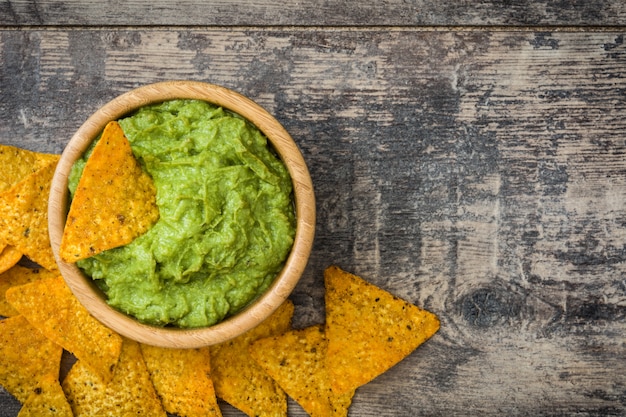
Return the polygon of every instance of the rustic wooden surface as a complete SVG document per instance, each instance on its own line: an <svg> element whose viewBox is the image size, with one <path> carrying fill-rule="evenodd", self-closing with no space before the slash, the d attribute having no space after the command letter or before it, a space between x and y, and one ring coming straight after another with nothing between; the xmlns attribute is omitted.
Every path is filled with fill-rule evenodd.
<svg viewBox="0 0 626 417"><path fill-rule="evenodd" d="M238 14L221 2L180 19L164 1L145 9L129 1L129 14L121 16L98 2L0 2L0 143L59 154L75 130L92 111L117 95L141 84L170 79L192 79L220 84L243 93L270 110L294 137L308 161L316 190L318 216L316 240L309 266L292 297L296 305L296 327L323 322L322 270L332 262L438 314L443 324L438 334L392 370L357 391L350 416L606 416L626 416L626 42L626 5L619 2L529 2L524 10L501 1L472 3L459 0L444 6L428 1L392 1L372 7L349 1L342 10L337 2L311 3L287 1L281 11L260 1ZM0 390L0 417L17 415L19 404ZM301 408L290 401L290 416L305 416ZM224 416L244 415L223 404ZM179 12L193 4L183 2Z"/></svg>
<svg viewBox="0 0 626 417"><path fill-rule="evenodd" d="M618 0L472 0L393 0L373 1L351 0L287 0L272 2L265 0L179 0L174 2L129 0L125 1L79 0L5 0L0 3L0 24L20 26L25 25L160 25L183 26L195 25L246 26L286 25L349 26L379 25L392 26L430 26L471 25L534 26L539 25L562 26L580 25L585 26L620 26L626 22L626 4Z"/></svg>

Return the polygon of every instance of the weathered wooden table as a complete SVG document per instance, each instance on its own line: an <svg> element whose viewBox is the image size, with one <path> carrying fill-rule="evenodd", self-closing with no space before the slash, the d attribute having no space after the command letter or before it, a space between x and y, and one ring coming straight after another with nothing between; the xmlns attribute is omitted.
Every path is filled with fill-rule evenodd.
<svg viewBox="0 0 626 417"><path fill-rule="evenodd" d="M297 307L295 325L300 327L323 321L322 269L333 263L438 314L443 324L438 334L392 370L357 391L350 416L448 416L452 415L585 416L626 415L626 18L626 2L525 0L521 6L502 0L432 2L425 0L369 2L347 1L220 2L185 1L177 2L19 1L0 2L0 143L58 154L89 113L124 91L151 82L173 79L193 79L224 85L252 98L276 116L296 140L308 162L316 191L318 216L316 240L310 263L292 298ZM0 416L16 416L20 404L0 390ZM290 416L305 416L300 406L290 401ZM224 404L225 416L243 415Z"/></svg>

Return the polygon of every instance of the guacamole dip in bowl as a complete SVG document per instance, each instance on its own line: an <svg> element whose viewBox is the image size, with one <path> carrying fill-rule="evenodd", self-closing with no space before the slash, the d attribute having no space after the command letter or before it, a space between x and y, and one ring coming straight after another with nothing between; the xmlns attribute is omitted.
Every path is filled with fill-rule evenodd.
<svg viewBox="0 0 626 417"><path fill-rule="evenodd" d="M120 96L100 109L78 130L63 153L53 180L49 209L51 243L64 278L81 303L98 319L121 334L144 343L168 347L198 347L220 342L236 336L253 327L268 316L285 300L301 276L311 250L315 217L313 190L308 170L296 145L279 123L259 106L239 94L215 85L195 82L167 82L142 87ZM141 168L149 174L155 185L159 219L150 229L126 245L110 249L75 263L64 263L57 254L68 206L94 143L106 124L113 119L119 122Z"/></svg>

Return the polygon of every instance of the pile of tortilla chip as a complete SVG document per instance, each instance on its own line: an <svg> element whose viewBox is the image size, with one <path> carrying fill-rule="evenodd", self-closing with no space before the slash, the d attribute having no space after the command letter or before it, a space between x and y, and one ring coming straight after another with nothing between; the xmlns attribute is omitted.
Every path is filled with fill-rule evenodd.
<svg viewBox="0 0 626 417"><path fill-rule="evenodd" d="M52 177L59 159L58 155L46 154L29 151L9 146L0 145L0 164L2 171L0 178L0 272L4 272L19 262L23 255L47 269L57 269L48 235L48 226L47 207Z"/></svg>
<svg viewBox="0 0 626 417"><path fill-rule="evenodd" d="M187 416L221 416L218 397L250 416L287 416L287 397L293 398L310 416L346 416L356 390L399 362L438 331L440 322L434 314L402 300L354 275L332 265L324 272L326 295L326 322L301 329L292 328L293 304L288 300L259 326L236 338L218 345L199 349L168 349L144 345L122 337L93 318L74 296L58 271L48 239L47 202L53 173L59 158L55 155L41 154L0 145L0 163L8 172L0 181L0 385L23 404L18 416L100 416L104 415ZM82 223L84 214L77 209L75 213L79 226L69 226L65 249L70 262L119 245L143 232L158 216L150 199L142 198L152 193L148 180L139 200L148 202L137 213L111 201L111 190L100 193L92 178L106 178L122 187L129 183L145 182L114 125L111 139L102 143L102 156L97 156L88 171L97 174L83 182L84 191L110 208L100 224L112 223L111 228ZM64 350L77 360L61 381L59 374ZM127 174L107 172L108 158L117 158ZM95 233L90 240L112 231L116 232L87 246L79 244L87 233ZM135 216L149 219L147 223L132 223ZM75 199L88 208L77 190Z"/></svg>
<svg viewBox="0 0 626 417"><path fill-rule="evenodd" d="M433 314L396 297L357 276L344 271L334 265L324 271L325 284L326 322L301 329L293 329L279 335L258 340L250 345L250 355L278 384L293 399L311 416L346 416L356 389L372 380L399 362L438 331L439 319Z"/></svg>
<svg viewBox="0 0 626 417"><path fill-rule="evenodd" d="M148 347L122 337L93 318L75 297L61 276L53 255L48 235L47 207L51 183L59 156L28 151L0 144L0 163L3 168L0 187L0 386L23 404L18 416L82 416L127 415L166 416L169 412L183 416L221 416L210 373L208 349L183 351ZM95 157L95 167L88 170L91 175L104 165L126 168L110 173L115 183L133 182L135 190L150 193L151 188L127 152L126 143L117 136L101 147L107 155ZM108 202L107 206L118 223L111 228L98 225L101 234L124 228L123 239L132 239L148 227L145 223L138 226L132 218L144 216L146 206L151 211L150 222L159 214L150 203L140 208L140 214L119 211L119 204ZM73 356L75 362L65 377L60 380L62 355L64 351ZM102 195L111 193L112 189L93 185L84 192ZM100 180L112 180L100 171ZM79 219L92 214L77 213ZM120 245L119 240L104 245ZM125 221L119 220L125 214Z"/></svg>
<svg viewBox="0 0 626 417"><path fill-rule="evenodd" d="M160 348L141 344L119 336L95 320L77 301L58 275L44 271L26 273L27 269L17 265L10 275L24 278L6 291L6 300L13 310L2 312L10 317L0 320L0 384L24 404L19 416L78 416L127 415L165 416L169 413L181 416L221 416L218 397L250 416L287 416L287 397L291 397L311 416L346 416L356 390L400 361L438 330L439 322L433 314L401 300L353 275L332 266L325 271L327 312L326 323L299 329L291 328L294 305L288 300L262 324L235 339L207 348L185 350ZM78 359L63 380L58 380L62 350L72 353Z"/></svg>

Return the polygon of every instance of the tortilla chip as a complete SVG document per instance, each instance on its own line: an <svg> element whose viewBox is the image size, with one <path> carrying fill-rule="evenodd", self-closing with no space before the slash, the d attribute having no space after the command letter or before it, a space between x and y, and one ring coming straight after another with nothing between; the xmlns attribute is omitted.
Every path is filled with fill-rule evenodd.
<svg viewBox="0 0 626 417"><path fill-rule="evenodd" d="M27 150L6 145L0 145L0 165L2 168L2 176L0 176L0 193L5 191L35 172L52 163L58 162L60 155L40 153Z"/></svg>
<svg viewBox="0 0 626 417"><path fill-rule="evenodd" d="M0 193L0 240L14 246L19 251L35 262L47 269L58 269L54 257L50 244L48 229L48 200L51 182L56 166L56 161L28 176L23 180L4 192Z"/></svg>
<svg viewBox="0 0 626 417"><path fill-rule="evenodd" d="M275 417L287 415L287 403L285 393L276 383L252 358L249 352L250 344L259 339L281 334L290 329L294 308L293 303L287 300L269 317L261 324L238 337L226 342L210 347L214 383L217 396L252 417L257 416L270 416Z"/></svg>
<svg viewBox="0 0 626 417"><path fill-rule="evenodd" d="M150 176L144 172L132 152L130 145L118 122L110 122L105 128L101 138L95 146L86 164L75 193L69 212L60 248L60 257L66 262L73 262L93 256L103 251L127 244L148 230L159 219L159 212L156 203L156 189Z"/></svg>
<svg viewBox="0 0 626 417"><path fill-rule="evenodd" d="M24 404L17 417L73 417L73 413L60 384L57 376L49 374L42 377L39 381L39 386L30 396Z"/></svg>
<svg viewBox="0 0 626 417"><path fill-rule="evenodd" d="M2 249L0 249L0 274L6 271L18 263L22 257L22 253L13 246L7 245Z"/></svg>
<svg viewBox="0 0 626 417"><path fill-rule="evenodd" d="M327 360L333 391L338 394L350 392L370 381L396 364L439 330L439 319L433 314L406 302L350 273L345 272L334 265L325 270L326 301L326 335L329 341Z"/></svg>
<svg viewBox="0 0 626 417"><path fill-rule="evenodd" d="M6 299L5 295L7 290L12 287L22 285L41 279L58 277L58 273L41 268L29 268L18 265L15 266L1 274L0 275L0 316L11 317L19 314Z"/></svg>
<svg viewBox="0 0 626 417"><path fill-rule="evenodd" d="M117 367L111 381L107 385L81 360L77 361L68 373L62 384L63 389L70 404L75 417L90 416L98 417L103 416L131 416L166 417L166 413L161 404L153 386L138 343L125 338Z"/></svg>
<svg viewBox="0 0 626 417"><path fill-rule="evenodd" d="M31 394L37 390L41 378L46 375L51 375L58 378L62 352L62 348L48 339L33 327L29 323L22 315L0 320L0 384L10 393L23 403L27 401Z"/></svg>
<svg viewBox="0 0 626 417"><path fill-rule="evenodd" d="M181 417L222 416L218 405L211 375L210 353L208 348L194 349L170 349L145 345L141 345L141 350L153 384L165 410Z"/></svg>
<svg viewBox="0 0 626 417"><path fill-rule="evenodd" d="M325 360L328 343L324 333L324 325L316 325L300 330L292 330L278 336L258 340L251 345L250 352L254 359L284 390L288 395L301 405L304 410L312 417L343 417L347 415L354 391L339 395L335 394L331 388Z"/></svg>
<svg viewBox="0 0 626 417"><path fill-rule="evenodd" d="M35 281L27 284L11 288L6 291L6 297L10 304L25 317L35 327L47 337L64 348L93 369L104 381L110 380L118 360L122 343L121 336L106 327L89 314L74 296L60 275L55 278Z"/></svg>

